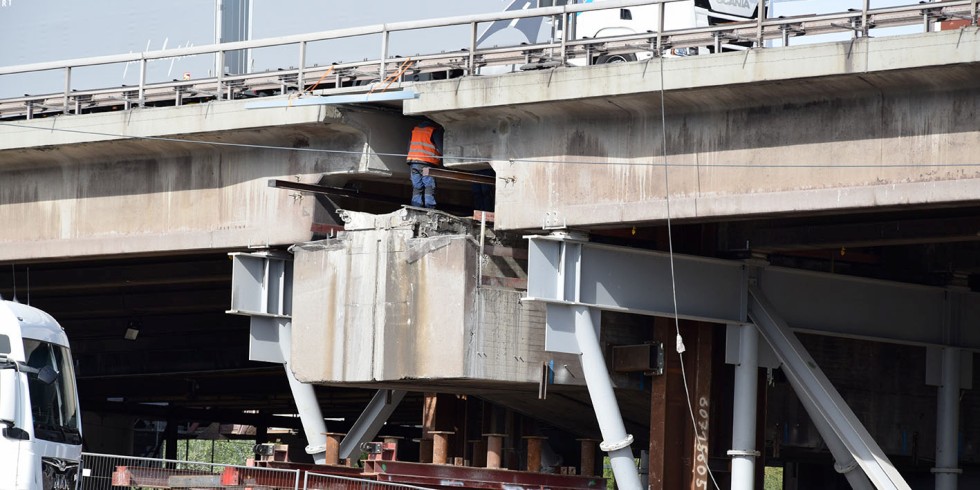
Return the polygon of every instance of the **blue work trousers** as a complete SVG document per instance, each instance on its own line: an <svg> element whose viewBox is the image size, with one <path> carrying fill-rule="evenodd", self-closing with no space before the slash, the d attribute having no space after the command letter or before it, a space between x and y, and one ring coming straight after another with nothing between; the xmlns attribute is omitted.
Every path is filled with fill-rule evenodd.
<svg viewBox="0 0 980 490"><path fill-rule="evenodd" d="M436 202L434 195L435 191L435 181L433 177L423 175L423 170L430 165L419 163L411 163L410 177L413 189L411 204L412 206L430 208L435 208Z"/></svg>

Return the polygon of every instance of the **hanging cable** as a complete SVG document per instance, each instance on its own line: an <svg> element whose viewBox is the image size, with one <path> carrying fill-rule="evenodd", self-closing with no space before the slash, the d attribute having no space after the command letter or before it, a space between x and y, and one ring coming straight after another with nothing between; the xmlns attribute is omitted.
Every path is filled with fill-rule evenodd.
<svg viewBox="0 0 980 490"><path fill-rule="evenodd" d="M666 116L665 104L664 63L663 53L659 53L660 71L660 86L662 154L664 173L667 236L668 240L668 254L670 267L671 289L676 337L675 342L675 349L679 358L686 402L689 412L696 441L701 439L694 411L685 367L683 354L686 350L679 325L677 293L672 237L669 178L669 168L666 164L668 156L667 143ZM721 490L711 469L706 456L704 466L716 490ZM696 465L697 461L695 457L692 464ZM706 441L708 434L703 434Z"/></svg>

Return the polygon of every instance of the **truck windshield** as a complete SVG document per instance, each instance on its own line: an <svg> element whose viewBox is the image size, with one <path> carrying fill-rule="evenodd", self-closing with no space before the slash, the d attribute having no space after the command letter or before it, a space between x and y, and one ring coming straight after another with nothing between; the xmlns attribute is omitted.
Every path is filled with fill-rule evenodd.
<svg viewBox="0 0 980 490"><path fill-rule="evenodd" d="M25 354L28 366L37 370L28 374L30 397L35 436L40 439L71 444L79 444L81 440L78 424L78 407L75 395L74 374L70 355L67 348L46 342L24 338ZM45 367L50 368L43 373L40 371ZM45 375L54 372L53 378Z"/></svg>

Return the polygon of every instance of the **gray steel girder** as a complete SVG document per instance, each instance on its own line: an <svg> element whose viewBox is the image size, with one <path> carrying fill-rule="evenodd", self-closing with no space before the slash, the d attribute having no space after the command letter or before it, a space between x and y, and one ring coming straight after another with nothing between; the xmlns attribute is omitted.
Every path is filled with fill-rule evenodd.
<svg viewBox="0 0 980 490"><path fill-rule="evenodd" d="M821 418L827 423L834 434L822 434L825 440L835 435L841 442L874 486L880 490L912 490L863 425L820 369L801 343L758 287L749 288L749 315L762 335L772 347L782 364L782 368L797 395L808 409L812 419ZM836 453L834 458L841 459Z"/></svg>
<svg viewBox="0 0 980 490"><path fill-rule="evenodd" d="M980 330L969 326L980 324L980 293L773 267L761 266L757 273L760 291L769 299L793 330L826 335L922 345L948 345L980 351ZM591 243L567 238L534 236L529 239L528 299L553 304L578 304L609 310L673 317L672 280L669 255L665 253ZM743 262L673 254L678 317L727 324L746 323L748 272ZM548 322L550 338L562 338L561 322ZM571 285L577 283L578 291L572 296Z"/></svg>

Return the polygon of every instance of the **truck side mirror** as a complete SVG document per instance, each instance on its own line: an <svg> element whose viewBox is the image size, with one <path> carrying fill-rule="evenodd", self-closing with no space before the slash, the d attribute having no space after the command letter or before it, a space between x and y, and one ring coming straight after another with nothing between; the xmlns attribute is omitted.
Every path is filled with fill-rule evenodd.
<svg viewBox="0 0 980 490"><path fill-rule="evenodd" d="M38 373L38 380L46 385L50 385L58 379L58 374L50 365L46 365L40 369Z"/></svg>
<svg viewBox="0 0 980 490"><path fill-rule="evenodd" d="M0 369L0 424L5 424L9 427L15 426L17 417L17 402L19 398L19 386L17 382L17 371L12 366Z"/></svg>

